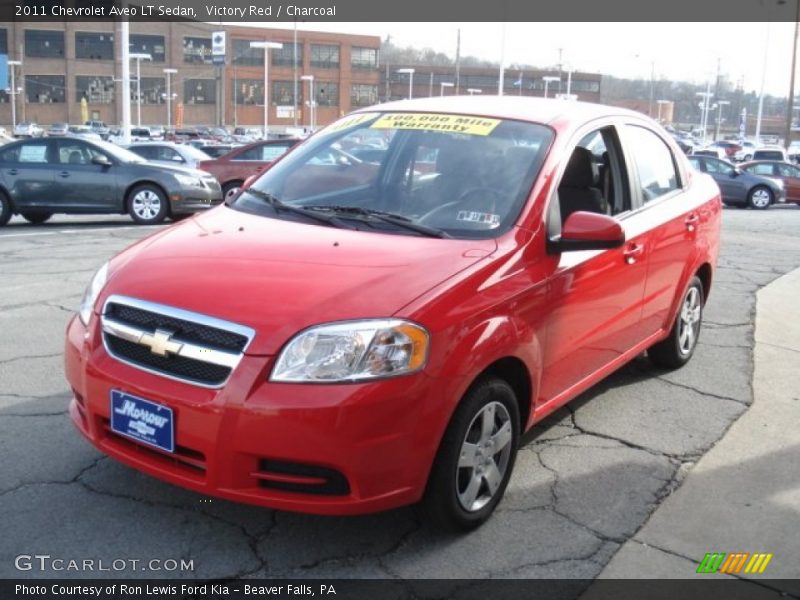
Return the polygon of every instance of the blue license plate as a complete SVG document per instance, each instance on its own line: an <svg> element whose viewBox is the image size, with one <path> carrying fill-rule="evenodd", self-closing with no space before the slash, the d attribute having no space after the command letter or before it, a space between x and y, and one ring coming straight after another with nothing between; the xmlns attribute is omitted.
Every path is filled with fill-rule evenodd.
<svg viewBox="0 0 800 600"><path fill-rule="evenodd" d="M116 390L111 390L111 429L116 433L168 452L174 452L175 447L174 440L173 412L171 408Z"/></svg>

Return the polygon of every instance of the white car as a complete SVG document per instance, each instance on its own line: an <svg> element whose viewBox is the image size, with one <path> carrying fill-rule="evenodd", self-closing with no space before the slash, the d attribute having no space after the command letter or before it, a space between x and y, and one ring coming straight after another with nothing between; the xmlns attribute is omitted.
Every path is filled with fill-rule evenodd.
<svg viewBox="0 0 800 600"><path fill-rule="evenodd" d="M724 148L716 146L707 146L707 147L696 149L692 152L692 156L708 156L719 159L724 160L728 160L727 154Z"/></svg>
<svg viewBox="0 0 800 600"><path fill-rule="evenodd" d="M755 161L760 160L765 160L789 162L789 156L787 152L783 147L776 145L768 145L760 146L753 151L751 160Z"/></svg>
<svg viewBox="0 0 800 600"><path fill-rule="evenodd" d="M102 141L102 137L97 133L93 132L89 127L85 126L69 126L66 136L75 137L92 141Z"/></svg>
<svg viewBox="0 0 800 600"><path fill-rule="evenodd" d="M26 138L33 137L39 137L43 135L44 131L38 124L31 122L24 121L19 123L18 123L14 129L14 137Z"/></svg>
<svg viewBox="0 0 800 600"><path fill-rule="evenodd" d="M749 141L745 141L740 144L742 146L741 149L734 154L734 160L740 162L748 161L752 160L753 153L757 146L754 142Z"/></svg>
<svg viewBox="0 0 800 600"><path fill-rule="evenodd" d="M209 155L190 145L186 144L178 144L170 142L138 142L127 146L127 149L137 154L148 161L162 164L173 165L178 165L197 169L199 162L212 159Z"/></svg>

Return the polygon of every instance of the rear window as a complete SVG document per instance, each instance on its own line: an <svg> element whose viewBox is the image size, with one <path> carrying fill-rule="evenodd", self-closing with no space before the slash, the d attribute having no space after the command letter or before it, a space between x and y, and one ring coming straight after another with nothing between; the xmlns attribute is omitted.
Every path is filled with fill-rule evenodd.
<svg viewBox="0 0 800 600"><path fill-rule="evenodd" d="M775 150L776 151L768 150L758 150L754 152L753 158L763 160L777 160L781 161L784 160L783 152Z"/></svg>

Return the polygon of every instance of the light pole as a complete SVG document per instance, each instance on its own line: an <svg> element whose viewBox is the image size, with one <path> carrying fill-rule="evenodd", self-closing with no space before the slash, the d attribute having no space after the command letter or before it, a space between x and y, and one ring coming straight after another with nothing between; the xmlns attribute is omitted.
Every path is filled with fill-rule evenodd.
<svg viewBox="0 0 800 600"><path fill-rule="evenodd" d="M482 93L482 89L474 88L468 88L467 91L469 94L470 95L480 94Z"/></svg>
<svg viewBox="0 0 800 600"><path fill-rule="evenodd" d="M413 99L413 77L415 72L415 68L403 68L395 71L400 74L407 74L409 77L409 92L408 99Z"/></svg>
<svg viewBox="0 0 800 600"><path fill-rule="evenodd" d="M454 87L455 84L451 82L440 82L440 96L444 96L444 89L446 88L450 88Z"/></svg>
<svg viewBox="0 0 800 600"><path fill-rule="evenodd" d="M264 49L264 99L263 119L264 139L268 140L268 108L269 104L268 100L269 94L269 50L273 48L283 48L283 43L264 41L251 41L249 44L250 48Z"/></svg>
<svg viewBox="0 0 800 600"><path fill-rule="evenodd" d="M793 112L794 90L798 37L800 34L800 0L796 0L795 21L791 66L789 90L787 105L787 114L783 148L788 148L791 142L791 128ZM778 0L778 4L785 4L787 0Z"/></svg>
<svg viewBox="0 0 800 600"><path fill-rule="evenodd" d="M163 71L166 76L166 84L167 106L167 127L171 129L171 106L172 102L171 85L171 75L176 74L179 70L172 68L164 68Z"/></svg>
<svg viewBox="0 0 800 600"><path fill-rule="evenodd" d="M14 134L14 130L16 126L16 97L18 94L15 84L15 67L23 65L21 61L9 60L7 63L9 68L10 78L10 88L9 95L11 95L12 121L12 137Z"/></svg>
<svg viewBox="0 0 800 600"><path fill-rule="evenodd" d="M556 76L545 76L544 75L543 80L545 84L544 93L544 98L547 98L548 93L548 89L549 83L555 82L559 82L561 81L560 77Z"/></svg>
<svg viewBox="0 0 800 600"><path fill-rule="evenodd" d="M703 98L702 109L701 127L703 131L703 142L705 143L707 136L706 134L707 120L709 109L709 102L711 97L713 97L713 93L710 92L710 79L707 84L707 92L696 92L696 95Z"/></svg>
<svg viewBox="0 0 800 600"><path fill-rule="evenodd" d="M141 86L140 65L142 60L152 61L152 56L148 53L130 53L128 58L136 60L137 70L137 126L141 127Z"/></svg>
<svg viewBox="0 0 800 600"><path fill-rule="evenodd" d="M717 120L717 125L716 129L715 140L718 140L720 135L720 129L722 117L722 111L724 106L730 104L730 101L719 100L717 103L718 107Z"/></svg>
<svg viewBox="0 0 800 600"><path fill-rule="evenodd" d="M314 75L304 75L300 77L301 80L309 82L309 128L312 133L315 127L315 108L314 85Z"/></svg>

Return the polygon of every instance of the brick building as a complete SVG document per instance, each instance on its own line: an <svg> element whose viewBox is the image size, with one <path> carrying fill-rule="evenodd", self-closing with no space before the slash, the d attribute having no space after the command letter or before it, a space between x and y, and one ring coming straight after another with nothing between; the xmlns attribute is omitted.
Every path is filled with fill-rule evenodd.
<svg viewBox="0 0 800 600"><path fill-rule="evenodd" d="M316 124L325 124L358 107L378 102L380 41L379 37L302 31L297 32L297 65L296 70L292 30L212 25L193 22L152 22L130 24L130 52L150 54L153 61L141 61L141 124L167 124L167 77L170 77L173 123L178 112L183 112L183 124L261 125L263 120L264 78L264 50L249 48L249 42L266 40L283 43L283 48L270 50L269 123L276 132L291 126L308 123L308 111L301 109L308 100L309 83L298 78L313 74L317 107ZM82 98L86 100L89 118L115 124L121 122L120 82L122 69L117 40L119 24L110 22L0 22L0 53L23 63L17 70L17 121L30 120L45 125L55 122L80 123ZM212 65L211 34L221 29L227 31L225 67ZM131 61L131 119L136 125L138 113L135 59ZM0 124L11 124L11 95L2 90L0 94ZM296 75L297 113L293 113ZM163 69L176 69L178 73L167 75Z"/></svg>

